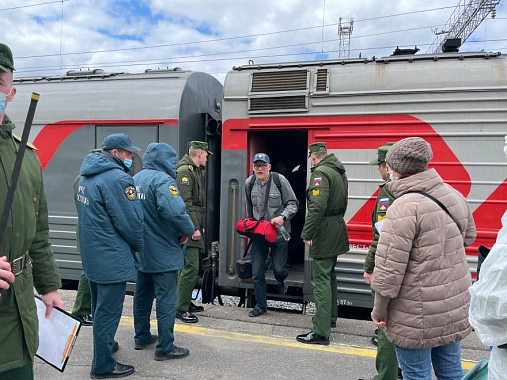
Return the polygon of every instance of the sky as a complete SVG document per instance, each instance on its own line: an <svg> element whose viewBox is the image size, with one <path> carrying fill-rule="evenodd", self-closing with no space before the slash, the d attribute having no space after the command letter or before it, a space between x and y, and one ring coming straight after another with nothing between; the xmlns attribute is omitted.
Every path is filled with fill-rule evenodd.
<svg viewBox="0 0 507 380"><path fill-rule="evenodd" d="M459 1L467 3L471 0L383 0L170 0L1 0L0 5L1 42L10 45L15 57L16 77L51 76L63 75L69 70L86 70L100 68L107 72L122 72L137 73L150 69L179 67L185 69L210 73L223 83L227 72L234 66L275 62L334 59L339 57L338 21L341 16L344 22L354 18L350 57L378 57L390 55L396 47L419 47L424 54L435 37L433 30L443 28ZM495 20L490 16L479 26L462 47L461 51L507 51L507 0L497 4Z"/></svg>

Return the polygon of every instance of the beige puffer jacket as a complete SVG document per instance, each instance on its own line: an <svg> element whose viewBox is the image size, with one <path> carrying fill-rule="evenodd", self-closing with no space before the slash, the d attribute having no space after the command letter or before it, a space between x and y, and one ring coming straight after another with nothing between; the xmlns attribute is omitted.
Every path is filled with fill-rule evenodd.
<svg viewBox="0 0 507 380"><path fill-rule="evenodd" d="M412 349L431 348L459 341L466 337L472 331L468 321L470 298L468 289L471 285L471 277L466 258L464 246L472 244L476 237L476 231L472 213L466 200L460 193L445 183L433 168L412 176L391 182L388 187L397 199L388 210L386 220L383 226L377 249L372 283L371 287L376 292L375 305L372 315L375 319L385 319L387 323L386 334L389 341L398 346ZM415 190L428 193L443 203L461 226L462 235L452 219L432 200L420 194L405 194Z"/></svg>

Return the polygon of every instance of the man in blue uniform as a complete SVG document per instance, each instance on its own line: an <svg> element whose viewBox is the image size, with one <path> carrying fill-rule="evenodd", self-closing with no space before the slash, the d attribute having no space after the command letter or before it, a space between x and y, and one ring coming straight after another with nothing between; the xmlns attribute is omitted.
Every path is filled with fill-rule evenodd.
<svg viewBox="0 0 507 380"><path fill-rule="evenodd" d="M134 307L135 349L140 350L157 341L157 336L150 333L150 316L154 298L156 298L156 310L159 338L155 353L155 360L164 360L182 358L188 356L190 350L174 346L174 332L173 331L177 306L177 271L183 269L184 259L184 245L190 236L194 234L195 228L186 210L185 204L179 193L175 183L177 157L174 149L166 143L150 143L143 156L143 170L134 177L135 184L145 217L144 232L145 244L144 251L136 253L137 274Z"/></svg>
<svg viewBox="0 0 507 380"><path fill-rule="evenodd" d="M80 171L81 178L78 185L77 202L80 246L84 272L90 283L92 302L94 353L90 378L101 378L124 377L134 372L134 366L120 364L112 357L114 338L121 317L127 281L135 279L136 273L132 251L142 251L144 247L143 236L143 211L137 196L133 178L128 173L132 164L132 153L141 150L133 145L126 134L119 133L110 135L104 139L101 153L89 153L83 161Z"/></svg>

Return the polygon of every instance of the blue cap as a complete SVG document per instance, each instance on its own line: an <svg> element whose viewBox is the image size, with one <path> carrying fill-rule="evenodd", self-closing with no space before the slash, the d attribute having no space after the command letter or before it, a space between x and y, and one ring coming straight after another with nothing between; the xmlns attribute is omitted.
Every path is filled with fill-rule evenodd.
<svg viewBox="0 0 507 380"><path fill-rule="evenodd" d="M131 152L138 152L142 149L134 146L133 145L128 135L123 133L115 133L117 134L112 134L106 137L103 142L102 147L103 150L122 149Z"/></svg>
<svg viewBox="0 0 507 380"><path fill-rule="evenodd" d="M269 156L267 154L263 153L258 153L254 156L253 161L254 164L257 161L262 161L269 164L270 162Z"/></svg>

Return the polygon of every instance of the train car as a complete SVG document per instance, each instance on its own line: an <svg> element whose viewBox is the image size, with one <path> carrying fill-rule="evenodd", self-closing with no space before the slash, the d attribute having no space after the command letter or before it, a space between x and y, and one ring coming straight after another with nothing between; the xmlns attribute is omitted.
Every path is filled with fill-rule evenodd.
<svg viewBox="0 0 507 380"><path fill-rule="evenodd" d="M363 262L372 238L371 216L380 180L376 167L368 164L375 155L378 146L412 136L422 137L432 145L434 156L430 164L451 185L467 197L477 225L478 237L474 245L466 249L471 271L475 277L477 258L477 247L482 244L492 246L501 225L500 220L507 207L507 161L502 149L507 129L507 60L498 53L481 52L391 56L383 58L336 60L252 65L236 67L228 73L224 84L219 257L218 284L220 288L241 288L251 292L252 284L239 282L234 263L242 256L245 243L235 232L234 226L245 214L245 180L251 173L251 160L256 152L262 151L270 156L273 168L284 173L292 184L300 203L300 209L295 218L289 249L290 273L288 280L289 289L287 298L307 302L313 299L312 262L299 236L305 216L305 189L309 177L308 144L324 140L329 148L345 165L349 181L349 206L345 217L350 239L350 252L339 257L337 267L339 305L372 307L371 289L363 280ZM269 296L275 298L276 282L272 276L267 279Z"/></svg>
<svg viewBox="0 0 507 380"><path fill-rule="evenodd" d="M189 140L208 140L212 150L220 152L220 127L223 85L209 74L175 69L171 70L149 70L141 74L107 73L101 70L69 72L63 76L16 79L14 84L18 92L13 102L8 105L7 114L17 125L15 133L21 135L31 92L36 92L41 95L29 140L38 148L37 154L41 162L49 211L50 239L63 280L78 280L82 270L80 257L76 251L76 228L77 216L74 203L72 186L84 157L91 149L100 148L104 137L112 133L121 132L127 133L135 145L144 150L150 142L166 142L175 148L180 157L187 152ZM218 239L218 209L219 202L220 154L210 156L208 174L207 244ZM132 175L141 169L142 150L140 155L134 155Z"/></svg>

